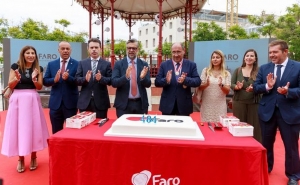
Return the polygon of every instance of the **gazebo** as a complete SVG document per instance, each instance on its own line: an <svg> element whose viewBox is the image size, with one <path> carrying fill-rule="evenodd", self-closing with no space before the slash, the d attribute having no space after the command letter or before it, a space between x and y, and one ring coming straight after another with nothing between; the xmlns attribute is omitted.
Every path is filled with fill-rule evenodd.
<svg viewBox="0 0 300 185"><path fill-rule="evenodd" d="M129 38L131 38L131 27L138 21L154 21L158 24L159 28L159 32L158 57L157 55L158 63L158 68L162 61L162 26L166 20L171 19L176 17L180 17L185 26L185 41L191 41L192 33L192 14L194 14L201 10L207 0L76 0L79 4L85 8L89 13L89 37L91 37L92 15L93 14L98 16L100 22L96 22L102 25L102 56L103 54L103 48L104 28L103 23L109 18L107 17L112 17L111 22L111 52L110 57L113 68L115 60L114 47L114 19L124 19L129 28ZM190 30L188 35L187 30ZM185 43L185 47L187 47L186 42Z"/></svg>

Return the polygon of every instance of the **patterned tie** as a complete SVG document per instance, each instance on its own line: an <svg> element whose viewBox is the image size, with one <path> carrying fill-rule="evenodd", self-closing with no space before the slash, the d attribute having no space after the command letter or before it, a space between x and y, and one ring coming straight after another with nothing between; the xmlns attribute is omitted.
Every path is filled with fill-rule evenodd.
<svg viewBox="0 0 300 185"><path fill-rule="evenodd" d="M281 67L284 65L277 65L276 78L277 76L276 81L276 86L279 87L281 75Z"/></svg>
<svg viewBox="0 0 300 185"><path fill-rule="evenodd" d="M62 75L65 71L65 65L66 61L64 60L62 62L61 73Z"/></svg>
<svg viewBox="0 0 300 185"><path fill-rule="evenodd" d="M176 73L178 72L179 73L178 68L179 70L180 63L176 63L176 68L175 75L177 81L180 75L178 73L178 76Z"/></svg>
<svg viewBox="0 0 300 185"><path fill-rule="evenodd" d="M93 76L95 76L97 68L97 62L99 61L95 60L92 60L92 68Z"/></svg>
<svg viewBox="0 0 300 185"><path fill-rule="evenodd" d="M134 61L130 61L132 62L131 77L131 92L132 96L136 96L137 94L137 83L136 70L135 66Z"/></svg>
<svg viewBox="0 0 300 185"><path fill-rule="evenodd" d="M176 71L178 71L180 64L181 63L177 63L176 66Z"/></svg>

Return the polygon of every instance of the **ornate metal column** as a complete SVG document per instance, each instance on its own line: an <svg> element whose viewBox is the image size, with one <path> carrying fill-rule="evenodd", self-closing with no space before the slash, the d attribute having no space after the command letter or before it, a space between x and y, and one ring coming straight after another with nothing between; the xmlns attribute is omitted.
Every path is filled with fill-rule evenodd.
<svg viewBox="0 0 300 185"><path fill-rule="evenodd" d="M92 4L91 0L89 0L89 38L93 37L92 36L92 5L91 2Z"/></svg>
<svg viewBox="0 0 300 185"><path fill-rule="evenodd" d="M111 60L111 65L113 69L115 61L114 46L114 2L117 0L110 0L111 2L111 52L110 56Z"/></svg>
<svg viewBox="0 0 300 185"><path fill-rule="evenodd" d="M159 28L159 38L158 53L157 60L158 58L157 64L158 62L157 67L159 68L161 64L162 60L162 2L165 0L158 0L159 4L159 24L158 22L159 26L158 24Z"/></svg>

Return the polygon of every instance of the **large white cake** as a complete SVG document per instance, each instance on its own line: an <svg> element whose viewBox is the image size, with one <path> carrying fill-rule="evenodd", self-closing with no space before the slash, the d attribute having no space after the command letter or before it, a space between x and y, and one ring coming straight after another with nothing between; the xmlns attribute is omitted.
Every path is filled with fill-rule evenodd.
<svg viewBox="0 0 300 185"><path fill-rule="evenodd" d="M125 114L119 118L113 123L111 127L104 135L107 136L133 137L158 138L176 139L199 140L204 140L203 134L201 132L196 122L193 121L191 117L187 116L176 116L154 115L149 115L129 114ZM153 119L156 118L156 121Z"/></svg>

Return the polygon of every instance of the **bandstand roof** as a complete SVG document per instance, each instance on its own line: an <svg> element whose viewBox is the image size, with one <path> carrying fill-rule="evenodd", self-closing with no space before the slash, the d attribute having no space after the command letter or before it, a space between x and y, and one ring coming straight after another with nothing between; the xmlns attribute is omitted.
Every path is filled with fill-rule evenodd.
<svg viewBox="0 0 300 185"><path fill-rule="evenodd" d="M114 11L118 11L121 15L121 19L128 19L131 14L131 20L143 20L147 21L155 19L155 15L159 13L159 0L114 0ZM181 17L183 18L185 14L186 8L188 2L192 2L192 14L196 13L202 9L207 0L162 0L162 11L164 20L170 19L176 17ZM99 15L103 9L104 15L108 17L111 15L111 0L74 0L76 1L89 11L91 7L91 9L93 14ZM189 12L189 10L186 11ZM90 5L91 2L91 6Z"/></svg>

